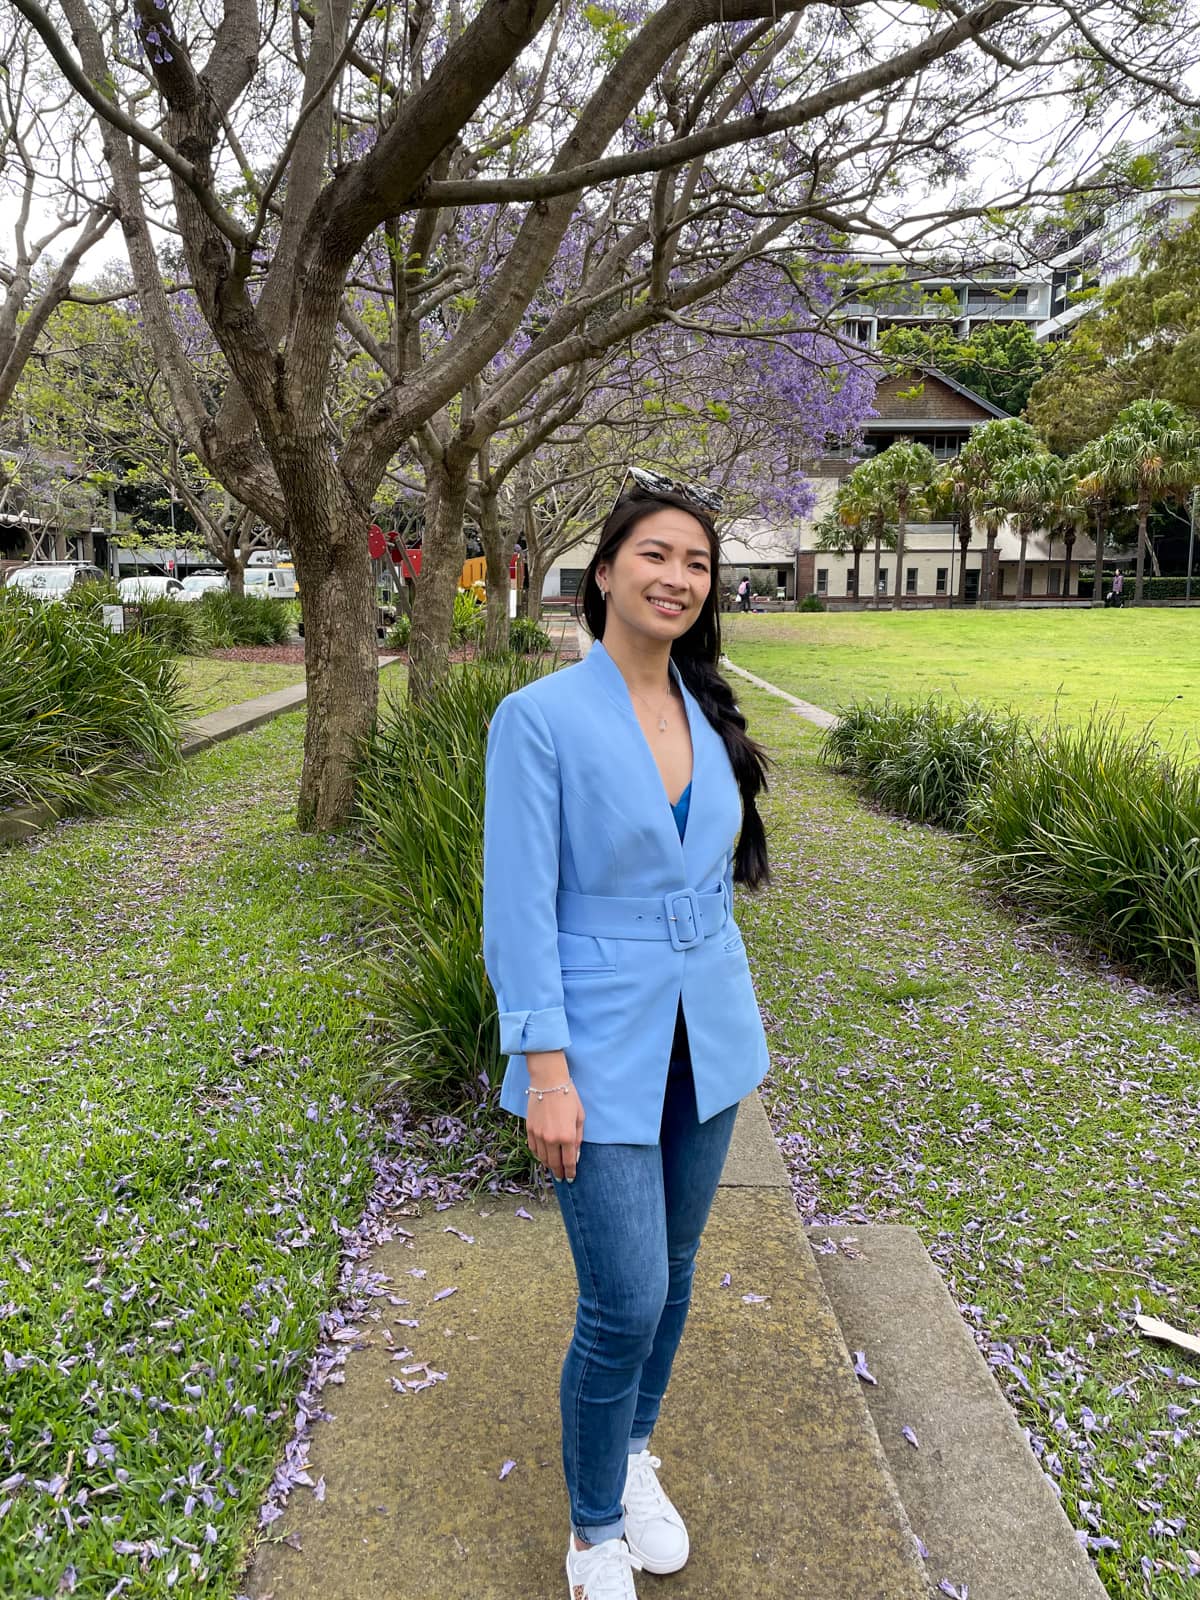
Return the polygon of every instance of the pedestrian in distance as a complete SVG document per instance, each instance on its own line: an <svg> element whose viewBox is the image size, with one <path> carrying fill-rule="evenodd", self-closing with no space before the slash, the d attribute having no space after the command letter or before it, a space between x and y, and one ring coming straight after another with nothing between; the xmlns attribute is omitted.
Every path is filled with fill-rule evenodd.
<svg viewBox="0 0 1200 1600"><path fill-rule="evenodd" d="M1124 573L1119 568L1114 575L1112 586L1113 605L1117 608L1123 608Z"/></svg>
<svg viewBox="0 0 1200 1600"><path fill-rule="evenodd" d="M734 884L763 885L768 869L764 829L755 804L765 780L765 759L720 672L719 551L710 492L630 468L583 580L580 609L595 642L582 662L535 681L500 703L489 730L484 842L484 954L498 1003L502 1050L509 1056L500 1105L525 1118L528 1146L552 1176L578 1278L577 1320L561 1373L562 1460L571 1516L566 1565L569 1600L635 1600L634 1571L668 1574L684 1566L691 1548L685 1522L660 1484L650 1444L688 1313L696 1253L724 1165L739 1101L762 1081L769 1059L744 947L732 913Z"/></svg>
<svg viewBox="0 0 1200 1600"><path fill-rule="evenodd" d="M742 612L749 613L752 609L751 584L748 576L743 576L737 588L739 607Z"/></svg>

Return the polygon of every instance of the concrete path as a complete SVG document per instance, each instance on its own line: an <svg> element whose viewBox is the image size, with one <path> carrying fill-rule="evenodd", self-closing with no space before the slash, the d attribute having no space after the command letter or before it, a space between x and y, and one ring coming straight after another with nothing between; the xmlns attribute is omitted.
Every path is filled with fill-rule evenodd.
<svg viewBox="0 0 1200 1600"><path fill-rule="evenodd" d="M301 1487L256 1557L244 1587L258 1600L563 1600L568 1511L560 1464L558 1377L573 1322L575 1283L557 1207L530 1203L531 1220L518 1219L514 1197L494 1198L414 1219L411 1238L382 1247L369 1263L408 1304L393 1308L381 1296L346 1362L344 1385L323 1392L335 1420L315 1428L309 1455L311 1477L324 1479L324 1499ZM756 1096L747 1101L699 1258L692 1313L654 1445L666 1484L690 1522L693 1552L687 1568L667 1579L639 1575L639 1596L712 1600L925 1600L929 1585L847 1353L798 1222L780 1159ZM446 1375L424 1391L398 1393L390 1380L419 1361Z"/></svg>
<svg viewBox="0 0 1200 1600"><path fill-rule="evenodd" d="M721 662L722 670L734 673L759 688L788 702L798 715L822 728L834 727L839 720L835 714L796 697L732 662L728 657L724 655Z"/></svg>
<svg viewBox="0 0 1200 1600"><path fill-rule="evenodd" d="M194 719L187 726L187 731L181 745L182 754L187 758L206 747L257 727L304 704L307 696L307 684L300 682ZM379 667L381 671L401 658L395 656L379 656Z"/></svg>

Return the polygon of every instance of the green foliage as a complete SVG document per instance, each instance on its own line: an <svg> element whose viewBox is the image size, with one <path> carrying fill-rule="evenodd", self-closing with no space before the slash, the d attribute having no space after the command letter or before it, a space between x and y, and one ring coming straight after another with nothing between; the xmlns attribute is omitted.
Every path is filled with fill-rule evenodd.
<svg viewBox="0 0 1200 1600"><path fill-rule="evenodd" d="M178 605L178 609L195 612L202 630L203 648L212 649L242 646L266 646L282 644L288 640L292 625L292 606L263 596L248 595L238 596L226 590L210 590L202 595L199 601L184 605Z"/></svg>
<svg viewBox="0 0 1200 1600"><path fill-rule="evenodd" d="M1039 344L1029 327L1022 323L977 325L966 340L958 338L949 327L935 324L927 329L897 326L884 330L879 339L879 351L906 367L911 364L932 367L967 387L1014 417L1026 407L1033 386L1054 368L1054 346Z"/></svg>
<svg viewBox="0 0 1200 1600"><path fill-rule="evenodd" d="M963 826L972 794L980 785L987 785L995 768L1009 764L1028 737L1023 721L1014 715L975 704L958 704L935 697L916 702L877 701L857 702L841 713L838 723L824 735L821 758L851 778L865 795L891 810L919 821L957 830Z"/></svg>
<svg viewBox="0 0 1200 1600"><path fill-rule="evenodd" d="M197 603L185 603L164 595L139 602L137 609L139 616L138 626L141 631L159 640L175 655L195 655L203 653L210 646L207 632Z"/></svg>
<svg viewBox="0 0 1200 1600"><path fill-rule="evenodd" d="M51 802L65 812L96 811L114 797L146 791L178 760L182 699L180 683L165 642L145 633L110 633L98 616L71 606L31 601L9 590L0 595L0 778L0 807Z"/></svg>
<svg viewBox="0 0 1200 1600"><path fill-rule="evenodd" d="M509 632L509 649L516 654L538 655L550 652L552 645L551 637L534 619L527 617L518 617L510 621Z"/></svg>
<svg viewBox="0 0 1200 1600"><path fill-rule="evenodd" d="M797 607L797 611L810 613L817 612L825 612L827 608L824 600L816 594L809 594L802 599Z"/></svg>
<svg viewBox="0 0 1200 1600"><path fill-rule="evenodd" d="M973 855L985 881L1028 906L1049 924L1075 931L1115 956L1170 984L1200 990L1200 764L1166 755L1149 729L1131 739L1120 720L1105 716L1077 726L1055 726L1043 740L1025 742L1012 760L996 765L986 792L976 794L965 817Z"/></svg>
<svg viewBox="0 0 1200 1600"><path fill-rule="evenodd" d="M385 650L392 652L404 651L408 649L411 635L411 615L401 612L387 634L385 642Z"/></svg>
<svg viewBox="0 0 1200 1600"><path fill-rule="evenodd" d="M538 664L514 656L461 667L420 703L390 704L360 766L357 815L367 849L359 891L377 920L380 937L370 962L378 993L376 1005L387 1024L391 1048L388 1071L394 1080L432 1105L449 1111L462 1105L476 1090L480 1073L495 1081L500 1062L496 1008L484 968L481 947L484 767L487 725L501 699L541 675Z"/></svg>
<svg viewBox="0 0 1200 1600"><path fill-rule="evenodd" d="M1142 267L1095 295L1095 309L1074 326L1051 373L1039 382L1030 398L1028 416L1055 450L1073 450L1110 428L1120 410L1136 399L1163 398L1193 414L1200 412L1200 217L1198 212L1176 231L1147 241Z"/></svg>
<svg viewBox="0 0 1200 1600"><path fill-rule="evenodd" d="M485 613L483 604L471 591L459 590L455 597L451 636L451 646L482 642L485 630Z"/></svg>

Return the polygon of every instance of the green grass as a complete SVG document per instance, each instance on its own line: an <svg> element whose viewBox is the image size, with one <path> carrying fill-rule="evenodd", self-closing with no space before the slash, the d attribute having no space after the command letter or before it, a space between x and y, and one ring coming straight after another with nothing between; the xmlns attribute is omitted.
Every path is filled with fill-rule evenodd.
<svg viewBox="0 0 1200 1600"><path fill-rule="evenodd" d="M180 657L177 663L190 715L198 716L222 709L290 685L305 682L304 664L229 661L211 657Z"/></svg>
<svg viewBox="0 0 1200 1600"><path fill-rule="evenodd" d="M775 884L767 897L739 899L773 1049L767 1099L804 1215L821 1219L905 1223L920 1231L1078 1528L1119 1548L1097 1550L1099 1571L1113 1597L1184 1600L1197 1592L1185 1552L1197 1548L1195 1484L1200 1473L1200 1389L1195 1361L1138 1336L1131 1315L1139 1307L1194 1331L1200 1290L1200 1009L1136 985L1108 966L1091 965L1070 942L1051 943L975 892L953 837L862 809L850 785L817 763L818 733L774 699L739 686L739 700L777 758L767 813Z"/></svg>
<svg viewBox="0 0 1200 1600"><path fill-rule="evenodd" d="M139 1599L180 1593L233 1594L244 1548L293 1420L293 1402L339 1277L339 1227L356 1225L370 1181L371 1138L357 1105L366 1074L366 1004L354 981L355 939L336 898L351 845L296 833L293 818L303 719L293 715L197 757L159 799L100 822L62 827L0 858L0 1152L5 1200L0 1218L0 1343L9 1362L0 1396L0 1594L31 1597L71 1592L99 1600L124 1576Z"/></svg>
<svg viewBox="0 0 1200 1600"><path fill-rule="evenodd" d="M1113 611L1085 609L1026 612L961 610L895 613L770 614L722 619L726 648L733 661L795 695L833 711L857 699L881 697L920 698L936 693L1013 707L1039 719L1057 712L1068 722L1086 718L1094 708L1116 709L1138 728L1152 721L1163 742L1194 751L1200 734L1200 611L1153 609Z"/></svg>

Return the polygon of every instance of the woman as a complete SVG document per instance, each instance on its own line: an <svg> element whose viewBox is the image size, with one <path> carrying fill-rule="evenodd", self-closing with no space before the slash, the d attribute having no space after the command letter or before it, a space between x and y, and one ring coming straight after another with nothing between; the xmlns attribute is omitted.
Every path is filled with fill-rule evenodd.
<svg viewBox="0 0 1200 1600"><path fill-rule="evenodd" d="M718 541L710 513L685 493L640 488L640 478L609 515L581 591L584 618L596 641L582 663L552 674L502 701L489 733L485 827L484 950L499 1007L502 1050L510 1056L500 1104L526 1117L528 1144L553 1177L579 1280L578 1318L561 1377L563 1460L572 1516L566 1571L571 1600L636 1600L632 1571L673 1572L689 1557L687 1528L659 1484L649 1443L686 1318L696 1251L725 1159L738 1101L762 1081L768 1055L741 937L732 918L732 884L767 880L766 842L754 799L763 785L765 761L719 672Z"/></svg>

